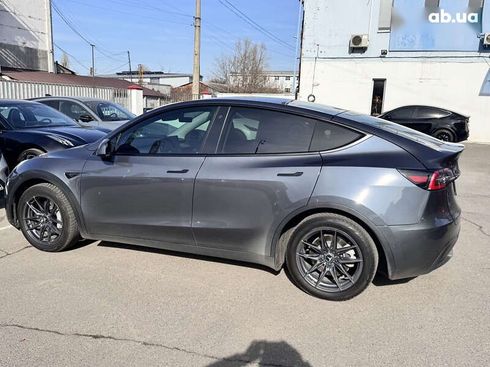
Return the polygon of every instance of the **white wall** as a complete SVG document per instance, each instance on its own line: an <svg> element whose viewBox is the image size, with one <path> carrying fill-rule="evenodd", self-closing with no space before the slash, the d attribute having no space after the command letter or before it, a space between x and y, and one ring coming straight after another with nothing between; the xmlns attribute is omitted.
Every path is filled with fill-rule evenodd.
<svg viewBox="0 0 490 367"><path fill-rule="evenodd" d="M314 60L303 60L299 98L305 101L312 90L317 102L370 114L373 90L373 78L386 79L384 102L384 111L405 105L418 104L438 106L470 116L470 141L479 142L490 142L490 95L483 95L482 90L485 84L490 88L490 67L483 59L459 60L426 59L423 61L366 59L368 60L321 59L317 61L314 84L313 79Z"/></svg>
<svg viewBox="0 0 490 367"><path fill-rule="evenodd" d="M438 106L459 112L470 116L470 141L481 142L490 142L490 52L476 50L472 52L412 51L390 51L391 32L379 29L379 18L381 2L389 5L390 1L374 0L304 0L304 8L305 12L301 60L300 99L306 100L309 94L315 94L317 103L324 103L365 113L370 113L372 100L374 78L387 79L383 105L385 111L402 105L419 104ZM369 34L369 46L364 53L349 53L349 41L352 34ZM386 57L381 57L381 50L388 50ZM486 0L484 5L490 8L490 0ZM482 92L484 85L487 93ZM420 0L413 3L421 4Z"/></svg>
<svg viewBox="0 0 490 367"><path fill-rule="evenodd" d="M6 66L48 71L53 71L54 67L51 52L52 48L50 16L49 0L2 0L0 3L0 66Z"/></svg>

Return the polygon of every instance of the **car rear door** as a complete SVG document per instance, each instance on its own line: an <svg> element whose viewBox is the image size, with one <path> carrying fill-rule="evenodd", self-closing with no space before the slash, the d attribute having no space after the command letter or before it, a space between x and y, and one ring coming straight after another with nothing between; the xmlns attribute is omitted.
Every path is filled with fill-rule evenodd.
<svg viewBox="0 0 490 367"><path fill-rule="evenodd" d="M414 112L412 125L411 127L421 132L428 134L436 130L440 119L444 117L449 115L449 114L437 109L430 107L422 106L418 106Z"/></svg>
<svg viewBox="0 0 490 367"><path fill-rule="evenodd" d="M201 151L217 111L217 107L202 106L197 108L181 108L151 115L147 118L131 126L112 137L111 142L117 148L112 159L103 159L95 155L88 159L82 175L81 184L82 208L89 233L105 238L110 237L144 239L172 244L195 245L191 229L192 201L195 178L205 158Z"/></svg>
<svg viewBox="0 0 490 367"><path fill-rule="evenodd" d="M192 224L195 237L198 246L252 254L252 256L269 256L271 240L278 225L289 214L306 205L310 197L321 169L322 161L319 153L310 153L309 148L315 127L315 121L303 117L265 109L238 107L232 107L222 132L220 142L214 154L208 155L196 178L194 194L194 204Z"/></svg>

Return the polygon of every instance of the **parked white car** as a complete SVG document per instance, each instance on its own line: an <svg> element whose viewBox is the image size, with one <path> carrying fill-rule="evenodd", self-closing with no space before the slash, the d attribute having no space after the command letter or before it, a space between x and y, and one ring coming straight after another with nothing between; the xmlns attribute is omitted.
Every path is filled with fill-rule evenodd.
<svg viewBox="0 0 490 367"><path fill-rule="evenodd" d="M135 115L128 111L123 107L113 102L105 100L81 97L43 97L32 99L33 100L45 104L63 113L76 121L83 126L104 128L113 130L135 117Z"/></svg>

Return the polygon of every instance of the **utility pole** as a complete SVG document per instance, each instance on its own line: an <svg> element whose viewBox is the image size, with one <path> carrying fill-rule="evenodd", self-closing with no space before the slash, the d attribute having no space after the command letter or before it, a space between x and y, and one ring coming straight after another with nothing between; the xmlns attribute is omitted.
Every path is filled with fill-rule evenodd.
<svg viewBox="0 0 490 367"><path fill-rule="evenodd" d="M92 77L95 77L95 56L94 49L95 51L95 46L94 44L90 44L91 48L92 56L92 66L90 72Z"/></svg>
<svg viewBox="0 0 490 367"><path fill-rule="evenodd" d="M130 80L132 84L133 81L132 70L131 63L130 52L129 50L127 51L128 59L129 70L130 76Z"/></svg>
<svg viewBox="0 0 490 367"><path fill-rule="evenodd" d="M46 9L47 11L47 16L48 22L47 26L48 44L48 72L52 72L56 73L57 72L55 64L54 49L53 29L52 8L52 1L48 0Z"/></svg>
<svg viewBox="0 0 490 367"><path fill-rule="evenodd" d="M194 49L193 72L192 97L192 99L200 99L200 55L201 33L201 0L196 0L196 10L194 20L195 33L194 38Z"/></svg>

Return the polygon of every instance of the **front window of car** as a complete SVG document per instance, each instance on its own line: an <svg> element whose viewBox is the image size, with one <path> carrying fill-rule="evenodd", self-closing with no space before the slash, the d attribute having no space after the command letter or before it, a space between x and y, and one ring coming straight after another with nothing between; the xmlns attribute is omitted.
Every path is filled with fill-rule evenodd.
<svg viewBox="0 0 490 367"><path fill-rule="evenodd" d="M22 103L14 104L11 103L7 104L0 104L0 114L8 123L13 129L21 129L45 127L74 126L74 127L78 126L75 122L63 114L51 108L40 103Z"/></svg>
<svg viewBox="0 0 490 367"><path fill-rule="evenodd" d="M123 108L123 107L111 102L103 101L90 101L85 103L91 110L97 114L102 121L120 121L129 120L135 117L135 115Z"/></svg>
<svg viewBox="0 0 490 367"><path fill-rule="evenodd" d="M201 107L199 108L190 108L164 112L164 113L149 118L121 133L115 137L114 145L116 148L116 154L125 155L145 155L174 154L179 155L196 154L200 152L212 120L217 110L217 107Z"/></svg>

